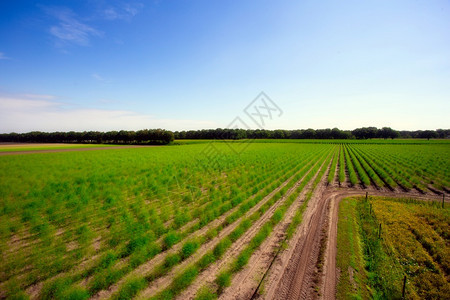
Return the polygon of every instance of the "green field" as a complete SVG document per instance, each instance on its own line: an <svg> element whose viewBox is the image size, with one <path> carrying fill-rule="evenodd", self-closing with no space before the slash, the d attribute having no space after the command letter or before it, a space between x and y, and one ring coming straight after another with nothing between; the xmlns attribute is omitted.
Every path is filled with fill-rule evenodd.
<svg viewBox="0 0 450 300"><path fill-rule="evenodd" d="M292 223L286 230L290 237L301 222L301 215L313 191L321 180L335 186L375 186L380 188L438 194L450 187L450 145L446 143L427 143L421 140L415 144L341 143L333 140L322 142L283 141L279 142L255 141L247 145L243 142L215 143L184 141L180 145L80 152L42 153L0 157L0 297L62 298L83 299L108 291L108 298L154 297L160 299L172 299L188 287L208 266L221 259L263 215L269 215L250 240L217 276L215 283L202 289L198 296L218 296L237 272L246 266L249 259L282 219L302 192L306 192L305 201L299 208ZM165 286L149 291L154 283L167 277L171 279ZM239 154L235 153L243 146L247 147Z"/></svg>
<svg viewBox="0 0 450 300"><path fill-rule="evenodd" d="M406 276L405 295L406 299L444 299L450 294L450 284L448 280L450 265L449 233L448 229L450 225L450 208L442 208L442 203L438 201L425 202L419 200L370 197L368 201L363 198L348 198L341 201L339 213L337 266L341 272L337 292L337 299L398 299L402 298L404 280Z"/></svg>
<svg viewBox="0 0 450 300"><path fill-rule="evenodd" d="M32 144L22 144L15 143L11 144L0 144L0 152L23 151L29 151L50 150L69 149L88 148L109 147L113 147L116 145L104 144L36 144L38 145Z"/></svg>

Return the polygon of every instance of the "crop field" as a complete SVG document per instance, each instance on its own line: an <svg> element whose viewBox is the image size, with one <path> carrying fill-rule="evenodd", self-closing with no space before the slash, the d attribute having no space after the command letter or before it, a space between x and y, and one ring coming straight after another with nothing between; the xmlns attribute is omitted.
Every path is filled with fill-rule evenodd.
<svg viewBox="0 0 450 300"><path fill-rule="evenodd" d="M22 144L12 143L0 143L0 152L11 152L30 151L51 150L70 149L91 148L114 147L116 145L98 144L50 144L26 143Z"/></svg>
<svg viewBox="0 0 450 300"><path fill-rule="evenodd" d="M94 151L39 153L0 156L0 298L23 299L220 299L239 298L287 299L319 297L328 293L357 293L365 299L382 292L376 270L365 270L366 257L359 256L351 262L360 282L346 284L347 288L354 283L361 292L341 288L342 283L329 283L335 276L330 257L340 257L331 252L333 218L336 193L382 195L440 200L448 195L450 186L450 143L443 141L430 143L418 140L403 143L381 140L377 142L307 141L264 141L205 142L186 141L167 146L122 148L116 147ZM355 228L352 236L355 253L364 253L364 239L372 239L373 224L383 223L383 240L390 248L382 254L392 258L399 265L394 284L402 274L408 275L408 293L419 298L434 292L436 286L448 286L449 230L449 210L419 203L372 199L368 234L360 237ZM339 221L343 210L353 223L344 226L358 228L361 213L360 202L340 202L348 206L339 212ZM424 270L432 270L433 277L422 276ZM373 290L366 290L367 280L373 281ZM237 155L235 149L245 149ZM337 259L336 268L342 263Z"/></svg>
<svg viewBox="0 0 450 300"><path fill-rule="evenodd" d="M341 274L338 286L337 298L341 299L350 298L368 298L399 299L403 297L410 299L446 299L450 293L449 273L450 255L449 243L450 209L442 207L441 202L427 202L408 199L371 197L367 200L360 198L348 198L343 200L340 205L338 232L338 247L337 264Z"/></svg>

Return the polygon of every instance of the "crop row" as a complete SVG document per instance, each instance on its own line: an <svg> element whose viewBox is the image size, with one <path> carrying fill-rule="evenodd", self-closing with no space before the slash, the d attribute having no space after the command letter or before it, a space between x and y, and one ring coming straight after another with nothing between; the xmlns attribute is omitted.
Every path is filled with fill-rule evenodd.
<svg viewBox="0 0 450 300"><path fill-rule="evenodd" d="M346 144L340 145L338 181L341 185L345 181L347 176L350 184L353 186L360 183L367 187L372 184L378 187L386 186L391 189L395 189L398 185L405 190L409 190L415 188L423 193L430 189L430 184L435 188L431 191L440 190L444 190L448 191L449 177L448 164L450 163L447 158L447 165L440 166L446 159L442 157L445 153L444 149L440 152L435 153L434 155L426 154L426 160L430 166L423 168L423 163L419 164L416 163L418 154L412 151L407 146L391 145L391 147L378 145ZM329 173L328 183L333 181L333 174ZM440 145L430 145L426 147L440 147ZM422 151L418 153L425 155Z"/></svg>
<svg viewBox="0 0 450 300"><path fill-rule="evenodd" d="M206 226L203 207L212 210L223 209L227 202L236 197L231 197L233 193L239 194L241 187L247 189L238 196L244 197L250 189L260 189L254 182L274 181L274 176L282 177L297 160L295 154L281 155L275 162L272 158L276 151L269 154L259 151L253 157L247 157L245 165L236 165L242 162L232 158L235 162L229 169L222 169L208 176L212 180L197 179L203 176L204 169L198 169L188 180L178 179L179 185L170 183L165 192L158 193L162 199L170 196L170 201L162 201L152 198L146 199L141 195L136 195L132 182L139 182L135 179L130 180L131 174L122 176L116 167L106 171L104 178L96 173L97 180L81 180L78 172L85 172L88 178L95 178L85 170L85 164L81 163L81 167L72 167L62 154L56 154L54 174L50 172L48 177L31 174L35 182L24 180L23 189L30 191L27 195L19 188L14 185L14 176L0 175L7 180L0 182L2 200L1 204L2 234L1 244L2 256L8 258L2 260L3 280L21 273L21 284L25 286L68 269L91 257L95 256L109 248L116 249L134 248L133 244L139 244L139 240L129 241L126 237L137 232L147 232L145 228L150 228L154 232L145 238L155 239L177 228L185 228L183 224L190 224L194 218L202 217ZM77 208L79 214L72 214L71 199L60 198L64 194L86 195L87 191L93 191L93 197ZM186 203L182 196L187 189L187 183L199 186L210 186L201 192L209 196L200 196ZM179 169L152 164L152 168L145 173L143 168L134 170L146 185L148 176L154 170L163 169L180 175ZM50 208L62 215L73 216L76 222L52 222L46 216ZM31 208L45 218L22 219ZM125 174L137 167L134 156L132 166L122 167L120 171L125 170ZM104 153L98 164L102 165L112 157ZM109 188L120 197L108 198L109 192L102 192ZM127 150L123 154L125 165L130 164ZM12 201L6 199L17 199L21 204L11 208ZM55 175L68 169L74 172L61 176ZM46 168L34 168L32 172L47 172ZM82 160L86 159L85 154L80 154L72 158ZM100 260L108 261L112 255L106 253ZM3 188L3 183L13 184L11 189ZM165 223L170 220L176 226L165 227ZM3 161L6 170L13 161ZM170 189L178 189L180 193L166 193ZM45 210L43 209L44 195L48 199ZM100 249L95 248L94 240L102 245ZM97 201L93 200L101 196L106 196L105 200ZM171 176L162 176L168 184ZM130 184L131 195L128 199L124 195L129 195L128 184ZM6 240L13 234L13 244ZM269 168L280 171L276 173L268 172ZM245 185L239 178L248 178ZM24 274L25 266L32 271ZM167 202L173 202L172 206L163 206ZM53 196L48 193L49 189L54 189ZM44 156L39 156L40 160L49 160ZM189 175L186 168L183 168L184 175ZM209 214L209 219L214 219L215 214ZM113 250L117 256L122 250ZM61 206L60 202L66 201L67 205ZM122 183L116 178L125 178ZM116 190L117 186L125 190L121 191ZM198 228L186 226L194 231ZM164 216L163 210L170 210ZM232 182L240 182L240 187ZM14 168L20 173L22 169ZM31 166L33 161L27 161ZM33 220L39 221L33 225Z"/></svg>
<svg viewBox="0 0 450 300"><path fill-rule="evenodd" d="M182 232L173 231L169 232L162 238L161 243L157 245L145 238L145 233L134 238L134 243L130 242L116 252L109 251L100 259L98 263L93 265L88 269L83 272L71 277L69 281L75 282L82 278L89 277L88 284L90 293L95 293L100 290L108 287L134 268L165 250L170 248L177 244L191 233L204 227L212 220L238 205L242 204L239 211L242 212L242 207L248 207L249 201L242 203L243 198L243 194L237 193L234 198L215 208L215 213L209 218L208 222L204 222L204 218L193 224ZM287 171L282 169L280 174L274 173L279 176L275 181L275 177L271 176L272 180L271 185L267 186L264 182L256 188L262 191L253 197L254 203L262 198L263 193L267 193L289 175L292 171ZM131 256L126 262L123 258ZM209 214L206 210L204 214ZM53 284L49 283L50 287Z"/></svg>
<svg viewBox="0 0 450 300"><path fill-rule="evenodd" d="M274 189L277 186L283 186L282 190L289 188L293 184L294 180L297 175L289 179L286 185L282 184L285 175L281 177L262 189L261 188L262 193L256 194L255 197L251 197L240 206L239 209L226 216L221 223L215 222L217 225L210 227L211 228L200 235L200 232L195 232L196 237L190 239L184 244L182 248L178 247L169 253L164 260L159 259L159 264L156 264L153 269L146 277L147 281L151 282L163 276L175 266L176 263L178 266L181 261L186 259L195 253L199 247L208 242L215 236L219 234L222 230L226 228L248 211L267 198L262 195L271 195L270 191ZM189 255L186 255L186 247L190 248ZM309 156L303 157L304 161L307 161ZM129 270L133 269L134 266L129 266ZM155 260L150 263L155 265ZM103 277L100 273L97 275ZM95 289L90 292L96 292ZM109 286L105 286L102 288L106 288Z"/></svg>
<svg viewBox="0 0 450 300"><path fill-rule="evenodd" d="M235 243L238 250L244 245L248 244L238 239L242 237L250 240L250 244L255 245L257 239L262 242L264 234L268 228L266 224L274 220L281 220L285 211L292 203L296 199L296 195L304 188L309 181L311 177L318 169L328 153L328 152L321 154L322 158L314 161L314 167L304 168L302 172L297 176L296 180L300 180L299 176L305 178L292 189L280 194L269 201L266 205L262 207L262 210L250 216L246 219L242 220L238 228L229 235L223 238L216 247L205 254L195 263L186 268L185 270L178 274L167 288L152 297L156 299L163 299L170 298L179 293L194 281L198 274L203 271L213 263L222 258L226 251ZM243 235L251 228L263 228L258 232L252 231L253 238ZM247 258L241 258L242 262L249 258L249 253L243 255ZM277 202L278 206L272 206ZM218 252L217 249L223 249Z"/></svg>
<svg viewBox="0 0 450 300"><path fill-rule="evenodd" d="M234 273L236 273L245 267L254 251L268 238L276 225L285 217L286 213L293 203L299 196L304 187L313 180L311 187L307 192L305 198L294 214L284 234L288 234L289 230L293 230L300 224L292 220L300 220L303 212L312 196L314 191L331 162L330 161L337 154L333 153L332 156L323 157L307 175L303 182L295 192L291 194L286 202L276 210L271 219L264 224L258 232L233 261L221 272L217 276L215 280L217 287L213 294L220 294L223 289L230 283L230 279Z"/></svg>

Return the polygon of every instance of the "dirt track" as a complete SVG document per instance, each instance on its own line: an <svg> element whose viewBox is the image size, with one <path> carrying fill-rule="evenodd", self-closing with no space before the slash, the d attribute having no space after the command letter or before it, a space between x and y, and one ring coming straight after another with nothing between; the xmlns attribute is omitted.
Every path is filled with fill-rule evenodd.
<svg viewBox="0 0 450 300"><path fill-rule="evenodd" d="M371 196L402 197L408 197L423 200L439 200L443 197L435 195L426 195L415 192L402 192L394 191L396 192L379 190L372 188L362 190L329 188L323 196L324 201L330 203L330 209L328 235L328 240L326 249L324 271L321 290L322 292L322 299L335 299L337 279L336 261L337 243L337 229L339 204L342 199L351 196L365 196L366 192Z"/></svg>
<svg viewBox="0 0 450 300"><path fill-rule="evenodd" d="M339 188L335 186L325 187L323 182L322 186L317 189L309 203L302 222L297 231L285 250L278 255L264 283L264 293L258 298L265 299L335 299L335 295L337 279L336 264L337 226L339 201L349 196L365 196L366 192L371 196L409 197L424 200L438 200L443 198L436 195L426 195L415 192L409 192L378 190L372 187L362 189L358 187L352 188ZM317 259L320 246L320 238L324 224L328 224L325 229L328 236L325 253L323 272L319 285L314 280ZM319 295L314 291L319 287ZM249 297L237 297L242 300Z"/></svg>
<svg viewBox="0 0 450 300"><path fill-rule="evenodd" d="M287 245L287 249L283 252L281 252L273 266L265 284L266 294L262 295L261 298L268 299L307 299L311 277L314 271L314 258L318 253L318 247L321 225L325 219L327 211L327 206L320 196L325 188L323 180L310 200L303 216L303 220L296 233Z"/></svg>

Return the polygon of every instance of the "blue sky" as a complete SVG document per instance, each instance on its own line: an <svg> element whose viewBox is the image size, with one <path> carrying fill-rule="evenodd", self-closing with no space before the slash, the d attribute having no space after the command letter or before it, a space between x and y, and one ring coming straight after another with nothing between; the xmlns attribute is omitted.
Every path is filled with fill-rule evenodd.
<svg viewBox="0 0 450 300"><path fill-rule="evenodd" d="M450 1L164 1L111 1L90 0L82 1L0 1L0 132L75 130L106 130L156 128L175 130L226 127L236 117L240 117L251 128L257 128L245 114L244 109L263 90L284 113L264 123L267 129L330 128L352 129L363 126L389 126L401 130L449 128L448 114L450 107Z"/></svg>

